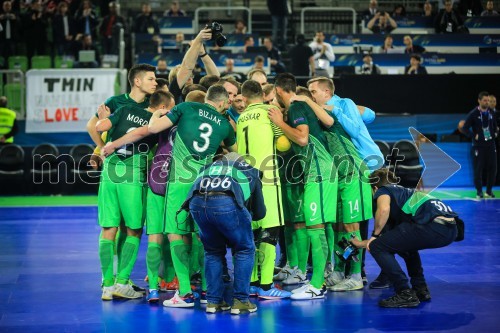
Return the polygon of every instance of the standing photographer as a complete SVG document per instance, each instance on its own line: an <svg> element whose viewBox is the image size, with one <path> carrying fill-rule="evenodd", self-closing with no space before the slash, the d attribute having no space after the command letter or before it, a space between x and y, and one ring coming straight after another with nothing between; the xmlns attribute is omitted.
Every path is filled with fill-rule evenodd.
<svg viewBox="0 0 500 333"><path fill-rule="evenodd" d="M351 240L352 244L361 248L366 247L394 286L396 294L389 298L379 301L379 306L388 308L417 307L421 301L428 301L431 297L423 273L419 250L444 247L457 240L457 225L458 215L447 205L440 200L421 192L395 185L397 181L393 173L387 169L379 169L372 174L373 179L372 186L376 208L374 230L370 239L365 241ZM395 258L395 253L403 254L411 280L412 290L409 286L408 279ZM382 234L382 230L389 219L396 223Z"/></svg>

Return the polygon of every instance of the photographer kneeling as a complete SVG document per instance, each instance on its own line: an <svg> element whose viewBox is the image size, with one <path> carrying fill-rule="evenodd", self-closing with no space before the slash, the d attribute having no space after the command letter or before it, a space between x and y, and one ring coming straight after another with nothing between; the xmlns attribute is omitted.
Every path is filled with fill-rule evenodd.
<svg viewBox="0 0 500 333"><path fill-rule="evenodd" d="M445 247L457 239L457 225L458 215L447 205L440 200L421 192L395 185L397 181L393 173L387 169L379 169L372 174L372 186L376 208L374 230L370 239L365 241L351 240L352 244L361 248L366 246L382 270L393 284L396 292L394 296L380 301L379 306L388 308L401 307L417 307L421 301L430 300L430 294L425 281L421 260L418 250ZM409 286L408 279L395 258L395 254L406 254L405 261L411 277L412 290ZM397 224L381 233L389 218Z"/></svg>

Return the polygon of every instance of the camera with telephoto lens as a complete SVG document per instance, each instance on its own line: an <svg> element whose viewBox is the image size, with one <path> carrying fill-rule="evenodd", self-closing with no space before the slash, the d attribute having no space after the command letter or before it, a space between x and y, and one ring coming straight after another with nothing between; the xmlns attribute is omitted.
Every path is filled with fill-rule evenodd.
<svg viewBox="0 0 500 333"><path fill-rule="evenodd" d="M220 23L213 21L209 27L211 29L212 35L211 41L214 41L217 46L222 47L226 44L227 40L227 38L222 34L223 30L223 26Z"/></svg>
<svg viewBox="0 0 500 333"><path fill-rule="evenodd" d="M358 256L359 252L358 248L355 246L349 241L344 237L337 243L343 250L342 252L338 251L335 251L336 255L343 261L346 262L350 260L353 260L354 262L358 262L359 260ZM351 239L355 238L355 234L351 235Z"/></svg>

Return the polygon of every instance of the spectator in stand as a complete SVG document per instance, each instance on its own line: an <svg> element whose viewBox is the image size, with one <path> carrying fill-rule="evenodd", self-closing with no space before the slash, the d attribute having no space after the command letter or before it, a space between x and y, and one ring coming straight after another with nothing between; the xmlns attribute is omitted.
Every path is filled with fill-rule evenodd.
<svg viewBox="0 0 500 333"><path fill-rule="evenodd" d="M368 22L367 27L370 30L374 33L388 34L397 28L397 23L390 17L389 13L385 12L377 12L373 18Z"/></svg>
<svg viewBox="0 0 500 333"><path fill-rule="evenodd" d="M381 53L388 53L387 51L390 49L394 49L393 42L393 37L389 35L385 37L383 46L381 47L380 52Z"/></svg>
<svg viewBox="0 0 500 333"><path fill-rule="evenodd" d="M241 83L245 81L245 74L234 71L234 59L228 58L227 58L225 62L226 67L225 71L221 73L221 77L231 77L235 79L237 81Z"/></svg>
<svg viewBox="0 0 500 333"><path fill-rule="evenodd" d="M176 49L178 49L180 53L185 53L189 47L189 44L185 42L185 36L183 32L178 32L176 35Z"/></svg>
<svg viewBox="0 0 500 333"><path fill-rule="evenodd" d="M425 67L421 65L421 56L417 54L412 54L410 58L410 65L406 66L405 69L405 74L412 75L423 75L428 74L426 69Z"/></svg>
<svg viewBox="0 0 500 333"><path fill-rule="evenodd" d="M264 71L264 61L265 61L264 57L259 55L260 56L256 56L254 60L254 65L252 66L252 70L250 70L249 73L253 70L256 69L258 69Z"/></svg>
<svg viewBox="0 0 500 333"><path fill-rule="evenodd" d="M286 47L287 39L287 30L289 10L287 0L267 0L267 5L271 15L272 23L272 40L276 42L282 50Z"/></svg>
<svg viewBox="0 0 500 333"><path fill-rule="evenodd" d="M97 35L96 30L98 23L97 14L93 9L92 4L90 0L82 0L80 7L75 14L75 18L77 22L77 33L85 35L91 35L94 39Z"/></svg>
<svg viewBox="0 0 500 333"><path fill-rule="evenodd" d="M264 70L262 69L255 68L248 72L247 77L248 80L253 80L257 82L262 86L265 86L267 83L268 85L267 76Z"/></svg>
<svg viewBox="0 0 500 333"><path fill-rule="evenodd" d="M98 50L93 42L91 35L78 35L75 41L77 42L74 51L74 57L76 60L74 64L74 68L98 68L100 65L100 55ZM79 51L95 51L95 61L89 62L82 62L79 57Z"/></svg>
<svg viewBox="0 0 500 333"><path fill-rule="evenodd" d="M393 9L392 17L396 19L401 18L407 17L406 16L406 10L404 6L405 5L399 4L395 6L394 11Z"/></svg>
<svg viewBox="0 0 500 333"><path fill-rule="evenodd" d="M315 76L315 66L314 55L311 47L305 44L306 42L305 36L302 34L298 34L296 40L296 45L290 49L289 54L291 61L291 73L296 76Z"/></svg>
<svg viewBox="0 0 500 333"><path fill-rule="evenodd" d="M47 27L47 22L45 17L42 12L43 10L40 2L36 1L31 3L30 9L25 15L23 25L24 35L24 39L26 43L27 55L31 64L31 56L38 55L45 55L45 48L47 41L47 35L46 31Z"/></svg>
<svg viewBox="0 0 500 333"><path fill-rule="evenodd" d="M173 1L171 4L170 9L166 11L165 10L164 16L169 17L182 17L186 16L186 12L181 9L178 1Z"/></svg>
<svg viewBox="0 0 500 333"><path fill-rule="evenodd" d="M482 0L460 0L458 7L462 16L469 16L467 17L476 16L480 16L483 11L483 7L481 1Z"/></svg>
<svg viewBox="0 0 500 333"><path fill-rule="evenodd" d="M286 71L284 64L281 61L281 52L274 46L273 45L273 40L269 37L265 37L264 40L264 47L266 48L267 52L267 57L270 58L271 67L271 71L275 73L282 73Z"/></svg>
<svg viewBox="0 0 500 333"><path fill-rule="evenodd" d="M464 23L459 12L453 8L452 1L450 0L445 0L445 8L440 11L437 16L435 20L435 29L436 33L455 33L466 32L467 29L465 28Z"/></svg>
<svg viewBox="0 0 500 333"><path fill-rule="evenodd" d="M366 54L363 58L363 63L359 69L358 74L370 75L374 75L381 74L381 72L380 67L373 63L373 60L370 54Z"/></svg>
<svg viewBox="0 0 500 333"><path fill-rule="evenodd" d="M167 67L167 61L164 59L159 59L157 63L156 70L156 75L160 75L168 77L168 76L170 72Z"/></svg>
<svg viewBox="0 0 500 333"><path fill-rule="evenodd" d="M427 17L432 17L434 16L432 4L428 1L427 0L424 4L423 8L423 12L422 16Z"/></svg>
<svg viewBox="0 0 500 333"><path fill-rule="evenodd" d="M74 19L68 12L68 4L64 1L59 3L57 7L57 13L53 19L53 39L55 48L58 55L63 56L72 55L72 47L76 33L76 23Z"/></svg>
<svg viewBox="0 0 500 333"><path fill-rule="evenodd" d="M312 49L314 55L315 65L315 75L318 76L331 77L333 73L331 66L331 62L335 61L335 55L332 48L331 44L325 42L325 36L323 31L316 31L315 37L313 41L308 46Z"/></svg>
<svg viewBox="0 0 500 333"><path fill-rule="evenodd" d="M20 21L18 16L12 10L12 1L5 1L2 5L2 12L0 15L0 26L4 27L0 31L0 56L7 60L9 56L17 54L17 45L20 41Z"/></svg>
<svg viewBox="0 0 500 333"><path fill-rule="evenodd" d="M100 28L101 43L104 54L118 54L118 32L121 28L126 29L125 20L123 17L119 15L118 10L119 8L115 1L109 2L109 15L103 18L101 23Z"/></svg>
<svg viewBox="0 0 500 333"><path fill-rule="evenodd" d="M236 34L246 34L247 32L247 27L245 21L242 19L237 19L235 23L235 28L233 32L231 33Z"/></svg>
<svg viewBox="0 0 500 333"><path fill-rule="evenodd" d="M378 11L378 5L377 0L370 0L368 9L367 10L363 12L363 16L365 20L365 21L369 21Z"/></svg>
<svg viewBox="0 0 500 333"><path fill-rule="evenodd" d="M414 45L411 36L407 35L403 37L403 42L405 46L405 53L410 54L420 54L425 52L426 50L422 46L418 45Z"/></svg>
<svg viewBox="0 0 500 333"><path fill-rule="evenodd" d="M487 1L486 8L481 14L481 16L498 16L499 14L498 12L494 10L494 5L493 1Z"/></svg>
<svg viewBox="0 0 500 333"><path fill-rule="evenodd" d="M157 35L160 33L158 23L155 16L152 14L151 5L148 3L143 3L141 9L141 13L136 18L134 22L134 33L145 33Z"/></svg>
<svg viewBox="0 0 500 333"><path fill-rule="evenodd" d="M252 36L246 36L244 40L244 44L243 48L241 52L243 53L247 53L248 52L247 48L250 47L254 47L255 45L255 44L254 40Z"/></svg>

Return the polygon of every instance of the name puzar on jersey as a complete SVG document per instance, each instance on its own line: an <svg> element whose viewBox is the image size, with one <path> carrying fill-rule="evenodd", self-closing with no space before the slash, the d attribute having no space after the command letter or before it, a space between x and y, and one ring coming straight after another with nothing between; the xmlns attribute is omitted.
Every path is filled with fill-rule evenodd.
<svg viewBox="0 0 500 333"><path fill-rule="evenodd" d="M199 109L199 116L203 117L212 121L218 124L219 125L221 125L221 119L217 117L209 112L205 110Z"/></svg>

